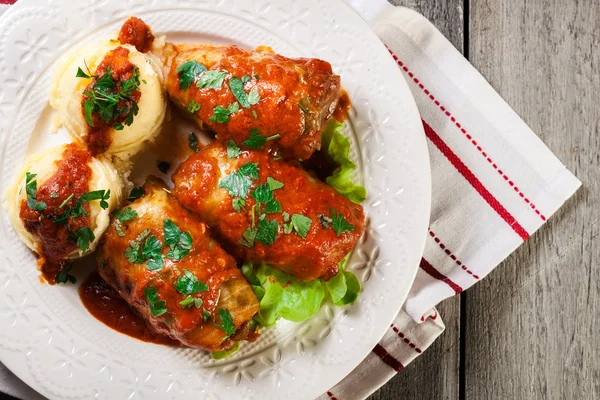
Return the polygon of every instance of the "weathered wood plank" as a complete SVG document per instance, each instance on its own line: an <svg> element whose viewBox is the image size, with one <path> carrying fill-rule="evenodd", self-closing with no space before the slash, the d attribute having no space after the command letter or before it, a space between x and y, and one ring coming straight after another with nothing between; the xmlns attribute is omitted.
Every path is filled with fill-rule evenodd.
<svg viewBox="0 0 600 400"><path fill-rule="evenodd" d="M426 399L457 399L459 388L459 339L460 297L454 297L441 304L438 308L446 325L446 330L433 345L405 369L398 374L387 384L369 398L369 400ZM421 13L436 25L436 26L461 52L463 47L463 17L462 0L390 0L393 4L407 6Z"/></svg>
<svg viewBox="0 0 600 400"><path fill-rule="evenodd" d="M600 345L597 337L600 330L600 272L597 264L600 254L598 238L600 214L600 51L600 3L596 0L542 0L523 2L507 0L470 0L470 49L471 61L552 150L584 183L584 187L537 233L488 277L466 293L466 318L465 387L466 399L600 399Z"/></svg>

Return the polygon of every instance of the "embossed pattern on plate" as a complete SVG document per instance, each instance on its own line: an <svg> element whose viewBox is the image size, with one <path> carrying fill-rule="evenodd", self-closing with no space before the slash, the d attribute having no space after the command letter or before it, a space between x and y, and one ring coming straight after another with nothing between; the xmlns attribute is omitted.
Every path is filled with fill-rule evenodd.
<svg viewBox="0 0 600 400"><path fill-rule="evenodd" d="M188 31L215 43L233 43L249 47L265 44L286 55L319 57L330 61L354 103L345 130L352 142L352 153L359 167L357 177L365 183L369 196L364 206L368 219L367 231L351 257L349 267L363 283L364 290L356 305L340 308L326 304L315 318L300 325L281 321L275 329L267 330L256 344L244 344L237 355L215 363L206 353L191 349L175 349L141 342L108 329L91 317L80 303L75 288L40 285L33 255L21 244L11 228L3 208L0 212L0 327L0 360L32 387L48 397L70 399L177 399L187 397L214 399L285 399L316 397L338 382L365 357L388 327L408 293L422 251L429 214L430 186L428 156L418 113L405 82L387 52L364 22L340 1L246 0L97 0L75 3L65 0L21 0L0 19L0 173L11 179L25 155L46 144L38 137L41 124L48 122L47 96L51 68L68 49L112 33L128 15L136 14L146 20L157 34L179 35ZM0 190L3 194L10 179L1 180Z"/></svg>

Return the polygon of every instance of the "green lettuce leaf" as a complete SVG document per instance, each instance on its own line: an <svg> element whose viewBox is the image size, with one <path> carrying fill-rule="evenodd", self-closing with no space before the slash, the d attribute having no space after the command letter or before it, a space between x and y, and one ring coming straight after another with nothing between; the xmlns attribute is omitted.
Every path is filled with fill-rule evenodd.
<svg viewBox="0 0 600 400"><path fill-rule="evenodd" d="M356 165L349 159L350 141L341 132L342 128L342 124L336 120L331 119L328 124L322 135L322 149L333 162L338 165L331 176L327 177L326 182L341 194L347 197L352 201L358 204L362 203L366 198L366 191L364 187L356 184L352 181L351 176L352 172L356 169Z"/></svg>
<svg viewBox="0 0 600 400"><path fill-rule="evenodd" d="M300 282L283 272L264 264L254 267L251 262L246 262L242 268L242 273L251 285L260 302L260 310L254 321L265 327L272 326L280 318L295 322L300 322L310 319L318 312L327 292L336 306L341 306L354 303L358 297L361 290L360 283L354 274L345 270L343 266L345 259L340 262L340 272L326 282L320 279L309 282Z"/></svg>

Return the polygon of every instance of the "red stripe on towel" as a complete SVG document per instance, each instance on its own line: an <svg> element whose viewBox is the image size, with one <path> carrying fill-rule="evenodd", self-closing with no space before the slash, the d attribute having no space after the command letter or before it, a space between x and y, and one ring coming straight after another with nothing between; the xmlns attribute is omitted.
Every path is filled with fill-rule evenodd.
<svg viewBox="0 0 600 400"><path fill-rule="evenodd" d="M533 211L545 222L546 218L534 204L525 195L516 185L497 165L492 159L472 137L460 123L456 119L445 106L440 103L436 98L408 68L388 47L388 50L394 59L401 68L411 79L429 98L452 122L461 132L465 137L478 151L482 155L498 174L502 176L503 178Z"/></svg>
<svg viewBox="0 0 600 400"><path fill-rule="evenodd" d="M440 272L427 261L422 257L420 264L420 268L424 270L428 274L434 278L441 281L445 283L454 290L456 294L460 294L463 290L460 286L444 275Z"/></svg>
<svg viewBox="0 0 600 400"><path fill-rule="evenodd" d="M473 173L431 127L423 120L426 135L459 172L494 210L523 240L529 239L529 234L492 194L490 193Z"/></svg>
<svg viewBox="0 0 600 400"><path fill-rule="evenodd" d="M475 274L465 265L449 250L445 244L441 242L441 241L431 229L429 229L429 233L430 235L438 245L445 253L447 255L459 266L466 272L470 275L475 279L479 279L479 276Z"/></svg>
<svg viewBox="0 0 600 400"><path fill-rule="evenodd" d="M388 352L384 347L379 344L378 343L372 351L379 356L381 360L397 372L403 369L405 367L398 360L388 353Z"/></svg>
<svg viewBox="0 0 600 400"><path fill-rule="evenodd" d="M410 347L415 350L418 354L422 354L422 350L418 347L406 337L406 335L402 332L393 324L391 326L394 332Z"/></svg>

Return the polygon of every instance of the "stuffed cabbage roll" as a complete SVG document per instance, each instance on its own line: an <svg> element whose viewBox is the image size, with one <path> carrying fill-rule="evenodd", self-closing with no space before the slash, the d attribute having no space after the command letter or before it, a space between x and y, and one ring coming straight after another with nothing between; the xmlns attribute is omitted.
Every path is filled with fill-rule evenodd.
<svg viewBox="0 0 600 400"><path fill-rule="evenodd" d="M336 107L340 96L340 77L333 74L330 63L317 59L289 58L273 53L267 47L257 52L233 46L182 45L176 47L176 53L172 60L167 79L167 91L174 102L192 114L198 125L214 131L218 140L225 142L231 139L241 146L254 149L273 147L279 149L284 156L299 159L308 159L314 151L320 149L321 133Z"/></svg>
<svg viewBox="0 0 600 400"><path fill-rule="evenodd" d="M364 216L362 208L338 193L331 187L313 177L296 165L275 158L266 151L245 151L230 145L226 148L222 143L215 141L182 163L173 176L175 187L173 194L183 206L196 213L224 239L238 257L248 260L266 263L287 273L302 281L308 281L318 278L328 279L338 272L338 264L357 243L364 229Z"/></svg>
<svg viewBox="0 0 600 400"><path fill-rule="evenodd" d="M150 177L143 187L145 194L126 207L118 211L101 244L97 256L99 273L125 300L145 318L154 330L181 342L185 346L205 349L213 352L228 350L239 340L247 339L251 331L250 321L259 309L259 303L252 289L242 276L234 261L211 237L204 223L181 207L168 193L163 183Z"/></svg>

